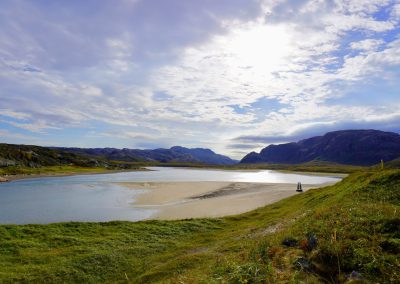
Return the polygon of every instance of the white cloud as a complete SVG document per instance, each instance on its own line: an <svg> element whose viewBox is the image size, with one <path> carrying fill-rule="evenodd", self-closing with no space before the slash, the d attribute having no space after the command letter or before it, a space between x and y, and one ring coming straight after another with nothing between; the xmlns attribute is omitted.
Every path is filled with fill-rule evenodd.
<svg viewBox="0 0 400 284"><path fill-rule="evenodd" d="M360 50L368 52L375 51L385 43L383 40L379 39L367 39L360 41L356 42L352 42L350 45L351 48L355 50Z"/></svg>
<svg viewBox="0 0 400 284"><path fill-rule="evenodd" d="M24 113L8 109L0 109L0 115L5 116L12 118L19 119L27 119L31 117L31 115L29 114Z"/></svg>
<svg viewBox="0 0 400 284"><path fill-rule="evenodd" d="M400 3L394 5L392 10L391 13L391 14L394 19L395 20L399 21L400 19Z"/></svg>

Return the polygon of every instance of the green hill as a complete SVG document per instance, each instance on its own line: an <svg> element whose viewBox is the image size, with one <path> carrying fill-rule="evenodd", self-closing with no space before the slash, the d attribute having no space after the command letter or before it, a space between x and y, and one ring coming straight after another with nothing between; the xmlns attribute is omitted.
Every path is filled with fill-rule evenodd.
<svg viewBox="0 0 400 284"><path fill-rule="evenodd" d="M0 143L0 176L19 175L29 175L46 174L50 175L57 174L97 173L109 170L136 169L140 168L140 165L121 161L111 161L101 157L93 157L76 153L73 153L57 149L31 145L17 145Z"/></svg>
<svg viewBox="0 0 400 284"><path fill-rule="evenodd" d="M385 170L354 173L336 185L309 191L248 213L228 218L173 221L120 222L98 223L65 223L46 225L0 225L0 282L7 283L231 283L351 283L400 283L400 170Z"/></svg>
<svg viewBox="0 0 400 284"><path fill-rule="evenodd" d="M102 166L107 166L109 163L104 159L96 159L77 154L45 147L30 145L17 145L0 143L0 166L3 167L15 166L35 168L36 167L49 166L72 165L85 167Z"/></svg>

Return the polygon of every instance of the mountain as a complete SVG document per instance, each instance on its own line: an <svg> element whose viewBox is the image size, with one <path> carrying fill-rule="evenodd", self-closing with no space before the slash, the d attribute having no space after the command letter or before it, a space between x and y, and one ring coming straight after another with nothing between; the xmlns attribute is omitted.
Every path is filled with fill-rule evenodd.
<svg viewBox="0 0 400 284"><path fill-rule="evenodd" d="M385 161L390 161L400 157L400 135L392 132L386 132L375 130L346 130L340 131L330 132L324 135L302 140L296 143L291 143L276 145L271 145L265 148L259 153L251 152L242 159L239 163L265 163L288 164L298 164L316 160L332 162L343 164L367 166L377 164L383 159Z"/></svg>
<svg viewBox="0 0 400 284"><path fill-rule="evenodd" d="M125 167L129 165L122 162L187 162L220 165L225 165L236 164L238 161L233 160L228 157L221 155L215 153L209 149L197 148L192 149L176 146L169 149L158 149L150 150L128 149L102 148L74 148L52 147L45 147L30 145L19 145L0 143L0 167L17 166L31 167L32 168L44 166L73 165L85 167L96 167L98 166L111 168L116 167ZM123 163L111 162L113 161L118 161Z"/></svg>
<svg viewBox="0 0 400 284"><path fill-rule="evenodd" d="M385 163L385 168L393 168L391 169L395 168L399 169L400 167L400 157L398 158L393 160L387 163Z"/></svg>
<svg viewBox="0 0 400 284"><path fill-rule="evenodd" d="M203 148L193 148L191 149L183 147L177 146L173 146L175 147L170 148L171 151L191 156L196 160L200 161L203 163L207 164L226 165L236 164L238 161L232 159L226 156L214 153L212 150Z"/></svg>
<svg viewBox="0 0 400 284"><path fill-rule="evenodd" d="M130 149L124 148L125 149L107 148L54 148L64 151L72 153L94 157L100 157L109 160L113 160L131 162L137 161L160 162L188 162L221 165L228 165L235 164L238 162L229 158L229 157L217 154L210 149L196 148L191 148L193 149L177 146L167 149L162 148L151 150Z"/></svg>

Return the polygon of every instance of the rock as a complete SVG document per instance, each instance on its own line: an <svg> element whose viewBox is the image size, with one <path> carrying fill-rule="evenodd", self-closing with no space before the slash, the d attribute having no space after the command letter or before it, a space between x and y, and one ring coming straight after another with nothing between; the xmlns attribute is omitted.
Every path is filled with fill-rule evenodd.
<svg viewBox="0 0 400 284"><path fill-rule="evenodd" d="M11 160L7 159L0 158L0 167L2 167L15 166L16 164L16 162Z"/></svg>
<svg viewBox="0 0 400 284"><path fill-rule="evenodd" d="M358 272L357 271L353 271L348 275L347 280L348 282L346 283L358 283L358 282L363 280L363 279L362 275Z"/></svg>
<svg viewBox="0 0 400 284"><path fill-rule="evenodd" d="M318 240L316 236L315 235L310 233L310 234L307 235L307 248L310 252L311 251L316 248L318 244Z"/></svg>
<svg viewBox="0 0 400 284"><path fill-rule="evenodd" d="M9 180L5 178L1 177L0 178L0 183L3 182L8 182Z"/></svg>
<svg viewBox="0 0 400 284"><path fill-rule="evenodd" d="M297 259L294 264L296 268L300 269L301 270L307 270L307 271L311 269L311 265L310 261L302 257L301 257Z"/></svg>
<svg viewBox="0 0 400 284"><path fill-rule="evenodd" d="M294 247L298 246L298 240L297 240L293 238L286 238L282 241L282 245L289 247Z"/></svg>

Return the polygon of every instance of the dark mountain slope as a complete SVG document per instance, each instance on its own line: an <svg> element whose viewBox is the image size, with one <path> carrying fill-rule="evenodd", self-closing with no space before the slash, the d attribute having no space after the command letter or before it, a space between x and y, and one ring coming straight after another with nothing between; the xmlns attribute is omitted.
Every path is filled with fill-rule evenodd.
<svg viewBox="0 0 400 284"><path fill-rule="evenodd" d="M400 157L400 135L396 133L373 130L346 130L344 131L337 131L328 133L323 136L319 136L303 140L296 143L290 143L278 145L271 145L263 149L259 154L254 152L247 155L241 160L241 163L266 163L289 164L299 164L316 160L332 162L343 164L358 165L371 165L378 164L380 160L389 161Z"/></svg>
<svg viewBox="0 0 400 284"><path fill-rule="evenodd" d="M170 149L171 150L175 152L191 156L196 160L200 161L206 164L226 165L235 164L238 162L230 158L226 156L214 153L212 150L203 148L193 148L191 149L178 146L175 146Z"/></svg>

